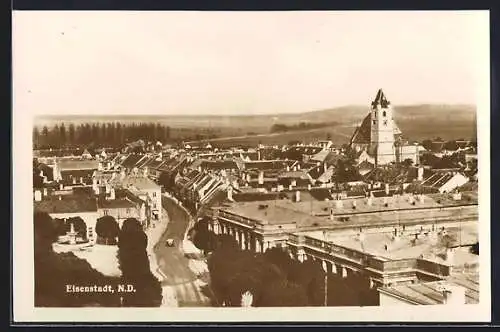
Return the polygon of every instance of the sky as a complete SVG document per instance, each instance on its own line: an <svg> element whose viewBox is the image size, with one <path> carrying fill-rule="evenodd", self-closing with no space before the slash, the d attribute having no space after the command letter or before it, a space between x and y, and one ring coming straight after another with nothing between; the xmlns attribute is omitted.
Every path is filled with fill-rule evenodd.
<svg viewBox="0 0 500 332"><path fill-rule="evenodd" d="M13 87L14 111L41 115L66 114L106 115L111 114L223 114L270 114L302 112L348 105L369 105L379 88L383 88L389 100L394 104L446 103L451 104L475 104L481 69L488 60L484 45L489 42L488 12L164 12L77 12L24 11L13 13Z"/></svg>

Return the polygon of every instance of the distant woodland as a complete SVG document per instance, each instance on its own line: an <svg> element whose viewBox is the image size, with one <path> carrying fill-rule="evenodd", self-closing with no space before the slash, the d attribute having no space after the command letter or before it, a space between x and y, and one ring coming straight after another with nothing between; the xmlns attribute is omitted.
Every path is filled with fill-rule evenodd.
<svg viewBox="0 0 500 332"><path fill-rule="evenodd" d="M93 143L105 146L111 146L115 147L120 146L127 142L142 139L153 141L167 141L170 137L170 127L159 124L148 123L132 124L125 125L118 123L95 123L91 124L87 123L78 125L70 124L66 126L62 123L51 127L43 126L42 128L36 127L33 130L33 141L35 149L56 148L91 145Z"/></svg>

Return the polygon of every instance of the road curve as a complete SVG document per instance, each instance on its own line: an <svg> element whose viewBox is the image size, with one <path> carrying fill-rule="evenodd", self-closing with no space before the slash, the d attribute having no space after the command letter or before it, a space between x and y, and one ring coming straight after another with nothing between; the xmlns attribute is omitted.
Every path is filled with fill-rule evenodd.
<svg viewBox="0 0 500 332"><path fill-rule="evenodd" d="M193 306L210 306L210 300L205 294L208 290L190 268L190 260L183 255L182 248L182 242L189 223L190 218L186 211L179 206L170 197L162 196L162 202L163 208L167 211L169 218L169 222L166 230L154 248L160 273L164 276L161 287L173 290L177 299L178 306L182 307ZM166 245L167 239L174 239L176 246L170 247Z"/></svg>

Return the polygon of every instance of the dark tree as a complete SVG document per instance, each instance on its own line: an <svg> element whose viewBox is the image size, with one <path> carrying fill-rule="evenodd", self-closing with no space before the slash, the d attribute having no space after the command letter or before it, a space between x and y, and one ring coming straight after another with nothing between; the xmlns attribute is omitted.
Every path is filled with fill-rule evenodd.
<svg viewBox="0 0 500 332"><path fill-rule="evenodd" d="M432 150L432 140L427 139L422 142L422 146L427 150Z"/></svg>
<svg viewBox="0 0 500 332"><path fill-rule="evenodd" d="M63 122L59 128L59 145L60 147L64 147L67 143L66 127L65 126Z"/></svg>
<svg viewBox="0 0 500 332"><path fill-rule="evenodd" d="M118 236L120 231L119 226L114 217L110 216L103 216L97 220L95 229L97 236L97 243L107 245L117 245L116 239Z"/></svg>
<svg viewBox="0 0 500 332"><path fill-rule="evenodd" d="M125 220L119 234L119 240L118 245L119 249L118 254L123 283L132 285L137 291L132 293L126 293L124 297L124 302L125 306L144 307L160 306L161 302L162 294L161 284L152 274L150 268L149 260L146 249L147 245L147 237L143 230L139 221L134 218L130 218Z"/></svg>
<svg viewBox="0 0 500 332"><path fill-rule="evenodd" d="M76 137L75 126L73 123L70 123L68 129L68 144L72 146L75 145L76 141Z"/></svg>
<svg viewBox="0 0 500 332"><path fill-rule="evenodd" d="M32 132L33 138L33 147L36 149L38 149L40 145L40 135L38 127L35 126L33 129L33 134Z"/></svg>
<svg viewBox="0 0 500 332"><path fill-rule="evenodd" d="M41 138L40 146L46 148L50 144L49 140L49 136L50 136L49 130L47 126L44 126L42 130L40 140Z"/></svg>
<svg viewBox="0 0 500 332"><path fill-rule="evenodd" d="M286 279L271 283L266 286L258 303L258 307L299 307L308 306L308 300L307 293L301 285L288 281Z"/></svg>

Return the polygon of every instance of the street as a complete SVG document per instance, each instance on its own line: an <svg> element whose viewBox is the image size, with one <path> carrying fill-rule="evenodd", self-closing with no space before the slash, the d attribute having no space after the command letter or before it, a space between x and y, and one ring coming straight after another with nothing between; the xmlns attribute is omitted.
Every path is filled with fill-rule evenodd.
<svg viewBox="0 0 500 332"><path fill-rule="evenodd" d="M210 306L210 299L203 294L204 284L189 267L193 265L193 261L185 257L183 253L182 246L183 239L189 223L189 215L170 198L164 196L162 199L163 208L168 212L169 220L166 232L162 235L154 250L157 258L158 266L164 278L161 286L176 295L178 306ZM166 245L167 239L173 239L175 244L171 247Z"/></svg>

